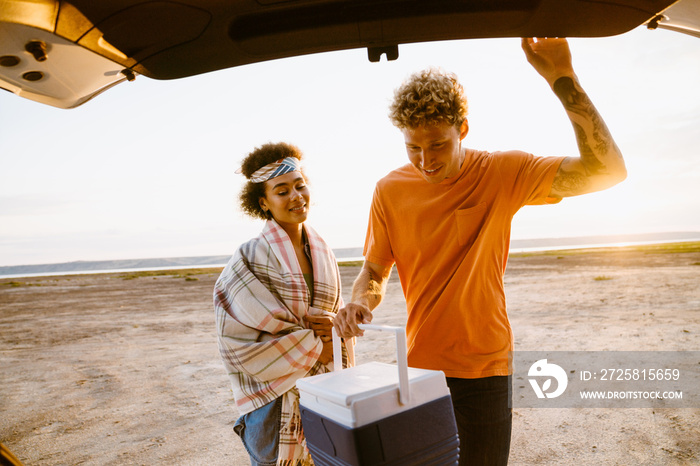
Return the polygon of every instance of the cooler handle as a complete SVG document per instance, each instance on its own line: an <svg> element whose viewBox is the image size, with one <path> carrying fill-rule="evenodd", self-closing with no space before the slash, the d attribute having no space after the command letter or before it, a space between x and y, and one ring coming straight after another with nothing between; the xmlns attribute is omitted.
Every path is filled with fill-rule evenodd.
<svg viewBox="0 0 700 466"><path fill-rule="evenodd" d="M365 330L375 330L395 333L396 344L397 362L399 381L399 402L403 405L408 404L410 398L408 374L406 338L404 327L369 324L358 324L359 328ZM334 371L338 371L342 370L342 352L340 340L336 332L335 328L332 328Z"/></svg>

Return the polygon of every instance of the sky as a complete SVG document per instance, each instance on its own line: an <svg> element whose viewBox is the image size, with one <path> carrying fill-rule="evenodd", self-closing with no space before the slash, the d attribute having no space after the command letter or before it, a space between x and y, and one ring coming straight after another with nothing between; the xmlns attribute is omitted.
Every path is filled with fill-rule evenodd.
<svg viewBox="0 0 700 466"><path fill-rule="evenodd" d="M578 156L573 130L557 98L526 60L518 38L432 42L399 46L399 60L370 63L364 49L309 55L238 67L183 79L163 81L140 76L133 82L123 83L74 110L58 109L0 92L0 266L100 260L219 255L231 255L239 244L259 234L263 222L246 218L238 208L237 197L245 178L234 173L247 153L264 143L286 141L301 148L312 197L309 222L333 248L363 246L370 201L376 180L407 162L402 135L387 119L387 108L395 88L411 73L433 65L457 73L468 95L470 131L463 146L489 151L517 149L543 156ZM579 80L604 118L627 162L628 180L606 191L565 200L558 205L525 207L514 217L512 239L520 239L700 230L700 38L641 27L613 38L570 38L574 67Z"/></svg>

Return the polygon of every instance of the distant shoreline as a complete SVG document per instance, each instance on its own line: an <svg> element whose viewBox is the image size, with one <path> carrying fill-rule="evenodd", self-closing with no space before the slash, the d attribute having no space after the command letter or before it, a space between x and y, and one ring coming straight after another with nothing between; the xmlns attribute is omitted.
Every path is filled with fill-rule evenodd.
<svg viewBox="0 0 700 466"><path fill-rule="evenodd" d="M24 278L54 276L118 273L160 272L223 268L231 256L205 256L203 257L102 261L83 261L53 264L0 267L0 279ZM689 233L690 239L680 241L671 239L664 240L634 241L565 245L557 245L550 241L548 246L513 247L518 243L522 244L543 242L548 240L516 240L511 242L510 257L524 257L536 255L559 254L560 255L615 251L628 248L653 252L676 253L700 251L700 233ZM335 251L340 266L362 265L361 248L346 248Z"/></svg>
<svg viewBox="0 0 700 466"><path fill-rule="evenodd" d="M535 251L511 252L510 257L523 257L553 255L571 255L620 252L631 251L650 253L657 253L664 254L700 252L700 241L692 241L643 243L631 244L606 245L578 248L565 248Z"/></svg>

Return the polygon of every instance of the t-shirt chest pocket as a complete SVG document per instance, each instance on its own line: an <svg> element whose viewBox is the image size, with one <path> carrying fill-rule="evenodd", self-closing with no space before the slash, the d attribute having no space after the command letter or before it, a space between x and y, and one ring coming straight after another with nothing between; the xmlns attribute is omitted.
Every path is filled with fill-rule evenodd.
<svg viewBox="0 0 700 466"><path fill-rule="evenodd" d="M482 227L487 208L486 203L481 203L476 206L457 210L455 213L458 241L461 246L470 246L476 239Z"/></svg>

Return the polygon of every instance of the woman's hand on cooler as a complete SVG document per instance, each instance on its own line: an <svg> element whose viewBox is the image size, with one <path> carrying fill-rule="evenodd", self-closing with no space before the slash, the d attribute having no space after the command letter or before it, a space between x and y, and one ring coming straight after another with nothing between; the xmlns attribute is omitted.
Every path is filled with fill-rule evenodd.
<svg viewBox="0 0 700 466"><path fill-rule="evenodd" d="M323 348L321 354L318 359L319 362L323 364L327 364L333 361L333 344L331 340L323 341Z"/></svg>

